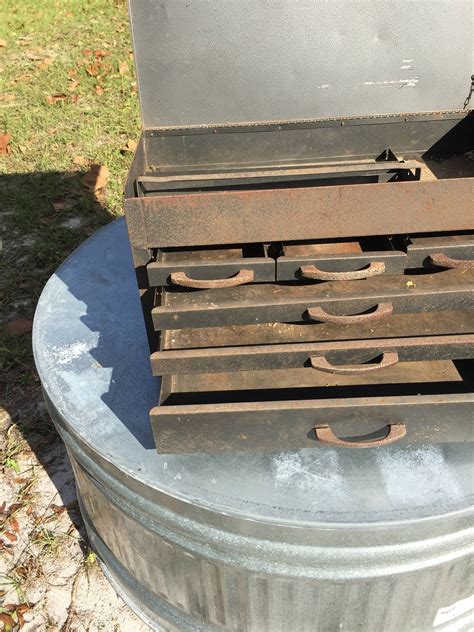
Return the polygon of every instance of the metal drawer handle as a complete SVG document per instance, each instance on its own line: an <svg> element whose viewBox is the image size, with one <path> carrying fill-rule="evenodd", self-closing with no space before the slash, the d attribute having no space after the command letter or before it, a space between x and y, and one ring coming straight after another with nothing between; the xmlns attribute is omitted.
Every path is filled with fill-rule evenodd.
<svg viewBox="0 0 474 632"><path fill-rule="evenodd" d="M344 365L334 365L328 362L324 356L316 357L310 357L310 361L312 368L325 372L338 375L358 375L370 373L381 370L396 365L399 359L397 352L386 352L382 354L381 362L374 364Z"/></svg>
<svg viewBox="0 0 474 632"><path fill-rule="evenodd" d="M450 257L443 253L437 253L430 255L430 259L433 264L441 267L453 269L474 269L474 260L470 260L454 259Z"/></svg>
<svg viewBox="0 0 474 632"><path fill-rule="evenodd" d="M242 269L234 276L228 278L220 279L206 280L192 279L184 272L175 272L170 275L170 279L173 284L189 288L198 289L210 289L225 288L240 285L254 281L254 271Z"/></svg>
<svg viewBox="0 0 474 632"><path fill-rule="evenodd" d="M364 279L380 275L385 271L385 263L381 262L373 262L363 269L353 271L335 272L324 271L317 268L313 265L299 267L299 273L305 278L327 281L348 280L353 280Z"/></svg>
<svg viewBox="0 0 474 632"><path fill-rule="evenodd" d="M329 426L317 426L314 428L317 440L323 443L337 447L358 448L367 448L384 446L395 442L403 438L406 434L406 425L399 423L387 425L388 430L385 437L377 439L362 441L346 441L336 437Z"/></svg>
<svg viewBox="0 0 474 632"><path fill-rule="evenodd" d="M375 310L369 313L349 315L336 315L327 313L322 307L310 308L307 309L307 313L311 319L316 320L321 322L343 324L357 324L371 322L375 321L393 313L393 307L392 303L381 303L377 305Z"/></svg>

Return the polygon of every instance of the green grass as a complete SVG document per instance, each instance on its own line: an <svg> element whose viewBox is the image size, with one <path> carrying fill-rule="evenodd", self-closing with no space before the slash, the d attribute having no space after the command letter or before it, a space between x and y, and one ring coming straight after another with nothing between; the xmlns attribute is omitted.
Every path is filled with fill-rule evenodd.
<svg viewBox="0 0 474 632"><path fill-rule="evenodd" d="M4 231L0 290L3 325L19 318L31 319L41 289L54 270L75 247L101 225L122 213L122 190L132 153L124 151L128 140L138 138L140 122L125 0L1 0L0 5L0 132L11 135L9 156L0 156L0 208ZM0 369L3 373L7 405L32 396L29 388L35 386L30 335L13 335L4 326L0 338ZM83 179L91 164L106 165L110 174L106 188L96 195L84 188ZM13 403L9 411L15 421ZM52 95L67 95L60 100Z"/></svg>

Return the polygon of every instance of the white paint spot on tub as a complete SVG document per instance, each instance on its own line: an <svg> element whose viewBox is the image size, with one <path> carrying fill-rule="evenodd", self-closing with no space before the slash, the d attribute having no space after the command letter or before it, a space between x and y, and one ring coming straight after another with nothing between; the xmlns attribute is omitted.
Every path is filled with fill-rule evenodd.
<svg viewBox="0 0 474 632"><path fill-rule="evenodd" d="M408 87L414 88L419 81L419 77L415 75L415 77L403 79L396 80L374 81L367 81L363 83L364 86L379 87L397 87L401 88Z"/></svg>
<svg viewBox="0 0 474 632"><path fill-rule="evenodd" d="M90 348L88 344L84 342L77 341L68 345L52 347L51 352L54 357L54 362L60 365L64 365L69 364L82 355L88 352Z"/></svg>

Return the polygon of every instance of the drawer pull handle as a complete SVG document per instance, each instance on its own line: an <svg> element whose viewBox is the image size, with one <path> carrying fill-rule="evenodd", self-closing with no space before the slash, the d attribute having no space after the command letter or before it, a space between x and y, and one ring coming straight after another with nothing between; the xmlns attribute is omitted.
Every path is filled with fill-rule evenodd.
<svg viewBox="0 0 474 632"><path fill-rule="evenodd" d="M433 264L442 267L452 269L474 269L474 260L470 260L454 259L450 257L443 253L437 253L430 255L430 259Z"/></svg>
<svg viewBox="0 0 474 632"><path fill-rule="evenodd" d="M228 278L207 280L192 279L184 272L175 272L170 275L170 279L173 284L188 288L199 289L212 289L232 287L252 282L254 279L254 271L242 269L234 276Z"/></svg>
<svg viewBox="0 0 474 632"><path fill-rule="evenodd" d="M300 267L299 272L303 278L326 281L349 280L353 280L364 279L380 275L385 271L385 263L381 262L372 262L370 265L362 269L353 271L335 272L324 271L317 268L313 265Z"/></svg>
<svg viewBox="0 0 474 632"><path fill-rule="evenodd" d="M367 448L384 446L395 442L403 438L406 434L406 425L399 423L387 424L388 431L385 437L377 439L362 441L346 441L336 437L329 426L317 426L314 428L317 440L328 445L337 447L354 448Z"/></svg>
<svg viewBox="0 0 474 632"><path fill-rule="evenodd" d="M373 364L345 365L332 365L324 356L316 357L310 357L310 363L313 368L320 371L338 375L358 375L376 372L395 365L398 363L398 354L395 352L384 352L379 363Z"/></svg>
<svg viewBox="0 0 474 632"><path fill-rule="evenodd" d="M369 313L349 315L336 315L327 313L322 307L310 308L307 309L307 313L311 319L326 323L349 324L361 324L375 321L393 313L393 307L392 303L381 303L377 305L375 310Z"/></svg>

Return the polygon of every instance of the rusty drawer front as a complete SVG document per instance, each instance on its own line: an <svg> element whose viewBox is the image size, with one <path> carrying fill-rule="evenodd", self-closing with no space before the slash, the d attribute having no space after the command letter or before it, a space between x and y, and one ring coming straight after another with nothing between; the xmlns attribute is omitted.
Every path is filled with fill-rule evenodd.
<svg viewBox="0 0 474 632"><path fill-rule="evenodd" d="M158 352L151 355L151 364L154 375L238 371L247 371L301 367L309 367L326 373L356 375L385 370L399 362L410 362L424 360L461 360L474 358L474 334L446 336L433 336L328 342L318 342L298 344L264 345L212 348L186 349Z"/></svg>
<svg viewBox="0 0 474 632"><path fill-rule="evenodd" d="M211 254L209 259L181 259L177 257L173 260L165 259L147 264L147 273L150 286L180 285L184 287L199 289L213 289L212 281L216 282L213 287L231 287L245 283L262 282L273 282L275 278L275 261L267 257L245 257L240 256L213 259ZM184 281L178 281L179 277Z"/></svg>
<svg viewBox="0 0 474 632"><path fill-rule="evenodd" d="M474 268L474 234L468 234L466 235L436 236L422 237L415 236L410 238L410 242L407 247L408 268L418 268L425 267L432 268L437 266L449 268L468 269Z"/></svg>
<svg viewBox="0 0 474 632"><path fill-rule="evenodd" d="M277 259L277 281L296 279L304 281L319 280L340 280L363 279L381 275L398 275L403 274L407 263L406 253L392 250L367 252L355 248L350 252L330 253L331 244L327 244L327 250L329 254L318 253L318 248L311 254L298 254L298 248L294 246L288 246L284 244L283 249L284 254ZM301 252L311 249L311 244L300 247ZM337 248L338 244L334 244L333 249Z"/></svg>
<svg viewBox="0 0 474 632"><path fill-rule="evenodd" d="M153 324L156 330L279 322L317 321L335 319L345 323L340 317L356 319L356 323L367 316L366 312L378 311L377 316L385 317L390 313L404 313L446 310L474 309L474 277L472 271L459 271L451 270L431 275L375 278L370 280L293 286L266 284L238 287L225 290L188 293L161 291L161 304L154 307L152 311Z"/></svg>
<svg viewBox="0 0 474 632"><path fill-rule="evenodd" d="M323 444L316 440L315 427L329 427L335 437L383 440L393 424L405 426L405 436L397 438L404 442L445 442L472 441L474 436L472 413L474 402L472 361L458 363L428 362L409 363L389 369L384 375L359 377L326 375L295 369L220 374L176 375L162 377L161 404L150 412L158 452L215 452L231 450L291 450L306 447L318 448ZM275 388L275 382L286 384L287 388Z"/></svg>

